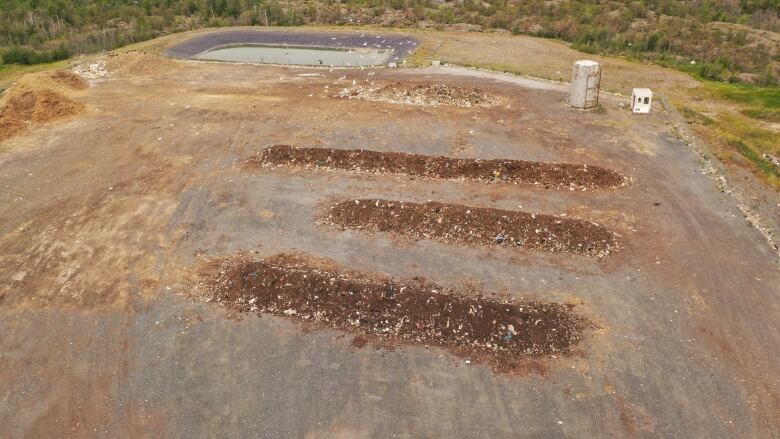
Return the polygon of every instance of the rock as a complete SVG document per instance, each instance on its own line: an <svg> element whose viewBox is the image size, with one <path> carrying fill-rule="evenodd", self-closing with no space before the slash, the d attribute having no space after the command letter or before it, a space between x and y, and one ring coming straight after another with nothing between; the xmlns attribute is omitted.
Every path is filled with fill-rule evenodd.
<svg viewBox="0 0 780 439"><path fill-rule="evenodd" d="M448 26L448 30L451 30L461 32L478 32L482 31L482 26L474 24L462 23L458 23Z"/></svg>

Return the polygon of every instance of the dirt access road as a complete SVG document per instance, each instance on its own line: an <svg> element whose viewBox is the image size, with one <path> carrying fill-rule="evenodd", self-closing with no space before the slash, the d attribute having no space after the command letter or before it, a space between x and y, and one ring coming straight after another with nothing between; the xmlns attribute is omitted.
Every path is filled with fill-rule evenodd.
<svg viewBox="0 0 780 439"><path fill-rule="evenodd" d="M5 437L631 437L778 437L780 433L780 286L777 256L733 204L700 170L695 154L675 136L661 109L646 117L634 117L606 96L604 114L573 111L562 102L565 92L544 84L532 89L510 81L427 70L349 70L307 69L178 61L153 75L116 73L76 97L88 110L77 117L33 127L4 143L0 166L0 434ZM191 271L206 259L241 252L259 258L293 250L327 258L352 269L406 278L420 276L449 288L471 287L520 299L575 303L574 310L597 324L578 345L581 355L529 358L526 373L502 374L435 348L409 346L393 350L353 344L352 337L337 331L308 330L283 317L238 313L188 297ZM574 217L596 222L621 235L621 251L603 261L588 256L476 247L342 229L315 222L323 206L363 198L449 203ZM272 143L454 156L597 164L633 178L631 185L609 190L575 191L470 181L438 181L402 176L288 167L247 169L244 160ZM474 87L507 97L507 106L480 108L410 106L332 97L354 83L445 83L454 87Z"/></svg>

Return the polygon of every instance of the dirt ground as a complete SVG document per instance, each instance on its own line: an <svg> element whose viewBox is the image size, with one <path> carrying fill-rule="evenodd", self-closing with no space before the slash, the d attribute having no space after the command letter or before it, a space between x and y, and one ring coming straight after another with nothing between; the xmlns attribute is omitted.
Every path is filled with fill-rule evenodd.
<svg viewBox="0 0 780 439"><path fill-rule="evenodd" d="M177 67L159 72L109 75L72 98L87 107L81 114L32 126L0 144L0 257L0 435L7 437L553 437L778 437L780 433L780 275L776 253L702 171L696 154L676 136L662 109L641 118L619 108L619 99L603 96L604 113L574 111L563 103L565 91L549 84L434 70L329 70L175 61ZM569 304L594 326L577 344L578 355L542 354L526 361L526 373L505 375L434 345L401 346L391 351L337 329L308 328L286 315L248 313L190 297L190 286L199 266L215 258L247 254L259 260L290 252L302 252L352 270L402 279L420 277L450 290L477 290L522 302ZM326 227L316 221L324 204L352 199L378 199L444 203L546 214L593 221L620 235L620 251L603 261L586 255L499 251L496 247L455 245L430 239L401 240L387 234ZM471 158L597 164L634 179L630 185L607 191L550 191L529 186L288 167L245 168L245 159L272 144L286 144ZM444 84L505 96L509 105L490 108L406 105L337 98L333 94L354 84L369 86L372 81Z"/></svg>

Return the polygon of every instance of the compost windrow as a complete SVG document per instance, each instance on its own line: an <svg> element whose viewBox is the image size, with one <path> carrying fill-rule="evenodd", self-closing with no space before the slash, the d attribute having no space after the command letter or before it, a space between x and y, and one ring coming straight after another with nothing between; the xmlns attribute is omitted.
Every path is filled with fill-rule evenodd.
<svg viewBox="0 0 780 439"><path fill-rule="evenodd" d="M227 257L210 261L200 270L202 278L200 290L207 302L215 302L241 312L266 313L285 317L313 328L335 329L358 335L359 346L371 340L379 347L391 348L404 345L420 345L441 347L470 362L487 364L497 371L515 370L526 358L550 355L567 355L575 352L575 346L590 323L573 311L573 305L536 301L518 301L497 298L445 288L420 278L404 280L346 270L336 264L302 255L283 254L260 260L244 256Z"/></svg>
<svg viewBox="0 0 780 439"><path fill-rule="evenodd" d="M404 175L440 179L470 180L486 182L497 182L534 185L541 188L579 190L618 188L627 184L629 179L614 171L600 166L501 159L485 160L422 155L410 153L370 151L365 149L355 150L290 146L292 145L271 145L249 158L246 163L250 166L266 165L277 166L292 166Z"/></svg>
<svg viewBox="0 0 780 439"><path fill-rule="evenodd" d="M467 88L453 87L443 84L415 84L393 83L384 85L370 86L354 85L339 92L336 97L347 99L355 99L386 103L436 107L443 106L451 106L468 108L477 107L492 107L507 104L508 100L506 97L486 92L478 88Z"/></svg>
<svg viewBox="0 0 780 439"><path fill-rule="evenodd" d="M345 228L395 234L416 238L437 240L447 243L487 246L500 246L518 250L525 249L556 253L571 253L602 258L612 255L619 247L618 236L602 225L585 220L542 214L432 202L420 203L380 199L356 199L337 203L325 209L321 217L322 222Z"/></svg>

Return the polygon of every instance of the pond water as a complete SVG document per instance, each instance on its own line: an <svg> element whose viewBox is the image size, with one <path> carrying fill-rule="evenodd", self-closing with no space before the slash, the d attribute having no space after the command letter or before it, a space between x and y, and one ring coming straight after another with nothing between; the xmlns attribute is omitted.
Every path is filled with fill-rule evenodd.
<svg viewBox="0 0 780 439"><path fill-rule="evenodd" d="M217 48L197 55L196 59L216 61L227 61L266 64L276 64L318 66L355 67L378 65L386 63L391 55L391 51L384 51L357 49L347 49L308 47L252 45L243 45Z"/></svg>

